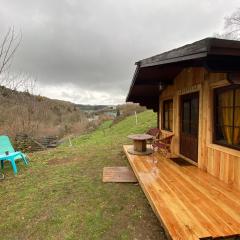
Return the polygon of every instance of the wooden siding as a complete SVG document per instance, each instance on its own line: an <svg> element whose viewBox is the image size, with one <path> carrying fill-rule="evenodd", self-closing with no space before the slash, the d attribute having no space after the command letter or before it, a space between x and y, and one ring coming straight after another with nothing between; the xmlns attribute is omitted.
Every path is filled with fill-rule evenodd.
<svg viewBox="0 0 240 240"><path fill-rule="evenodd" d="M240 189L240 157L234 155L230 153L226 153L224 150L220 150L216 147L212 147L208 146L207 149L207 155L206 157L207 161L205 161L207 172L217 177L226 183L231 184L237 188Z"/></svg>
<svg viewBox="0 0 240 240"><path fill-rule="evenodd" d="M176 155L180 155L180 96L189 93L199 91L199 136L198 167L225 182L232 185L240 190L240 151L234 150L230 148L220 146L212 143L212 136L213 128L212 124L213 114L213 89L219 87L228 85L227 76L225 73L210 73L201 67L191 67L183 70L174 80L174 84L169 86L161 93L160 98L159 125L161 129L162 104L165 99L173 99L173 107L174 105L173 117L174 121L173 128L174 137L172 147L172 152Z"/></svg>

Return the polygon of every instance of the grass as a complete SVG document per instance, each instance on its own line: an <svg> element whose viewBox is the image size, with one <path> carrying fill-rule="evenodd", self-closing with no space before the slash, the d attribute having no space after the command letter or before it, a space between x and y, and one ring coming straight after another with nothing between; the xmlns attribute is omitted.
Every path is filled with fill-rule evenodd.
<svg viewBox="0 0 240 240"><path fill-rule="evenodd" d="M156 115L149 110L138 115L138 124L136 125L134 116L129 117L110 128L111 122L106 122L95 131L89 134L78 137L72 140L73 147L66 144L52 150L30 154L31 161L29 167L24 167L22 163L18 162L19 174L14 178L10 165L6 164L5 173L6 179L0 182L0 199L1 203L0 220L0 240L17 239L85 239L165 239L162 228L152 211L143 193L137 184L102 183L102 169L106 166L124 166L129 164L122 150L122 144L131 142L125 137L131 133L142 133L156 124Z"/></svg>

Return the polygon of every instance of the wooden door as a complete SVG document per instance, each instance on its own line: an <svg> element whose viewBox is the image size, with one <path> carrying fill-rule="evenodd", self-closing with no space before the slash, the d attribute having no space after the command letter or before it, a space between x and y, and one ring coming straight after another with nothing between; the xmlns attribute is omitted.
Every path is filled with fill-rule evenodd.
<svg viewBox="0 0 240 240"><path fill-rule="evenodd" d="M197 92L193 93L181 96L181 115L180 119L181 125L180 123L181 128L180 133L180 153L184 156L196 162L198 162L198 137L199 115L199 94L200 93Z"/></svg>

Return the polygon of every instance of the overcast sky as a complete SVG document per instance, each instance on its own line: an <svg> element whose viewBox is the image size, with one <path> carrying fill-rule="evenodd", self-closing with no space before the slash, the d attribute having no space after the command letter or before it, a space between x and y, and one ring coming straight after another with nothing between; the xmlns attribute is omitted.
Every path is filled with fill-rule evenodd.
<svg viewBox="0 0 240 240"><path fill-rule="evenodd" d="M0 39L10 26L15 26L16 30L21 30L23 36L21 44L16 54L11 70L17 72L25 72L37 78L39 93L46 96L84 104L116 104L124 102L135 68L136 61L162 52L212 35L222 30L224 17L230 14L240 6L239 0L147 0L47 0L0 0Z"/></svg>

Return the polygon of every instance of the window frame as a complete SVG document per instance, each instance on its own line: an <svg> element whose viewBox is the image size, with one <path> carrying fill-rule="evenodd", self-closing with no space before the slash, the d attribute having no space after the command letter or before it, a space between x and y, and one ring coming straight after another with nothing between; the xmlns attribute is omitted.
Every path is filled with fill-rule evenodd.
<svg viewBox="0 0 240 240"><path fill-rule="evenodd" d="M162 124L162 130L169 131L169 132L173 132L173 130L174 129L170 129L165 126L165 114L166 104L172 103L172 122L175 122L173 120L173 99L165 99L167 100L163 100L163 104L162 119L163 120L161 126ZM170 127L170 119L169 121L170 117L169 119L170 114L169 114L170 112L168 108L168 124ZM173 128L173 123L172 124L172 128Z"/></svg>
<svg viewBox="0 0 240 240"><path fill-rule="evenodd" d="M233 129L234 127L235 112L236 102L235 100L236 96L236 89L240 89L240 85L234 84L231 85L217 88L216 87L213 91L213 108L214 108L212 112L213 112L213 128L212 137L213 143L218 145L233 149L238 150L240 150L240 146L235 145L231 144L224 143L219 140L217 140L217 134L218 122L217 118L218 114L218 95L224 92L232 90L234 91L233 102L233 109L234 107L233 114L233 122L231 126Z"/></svg>

